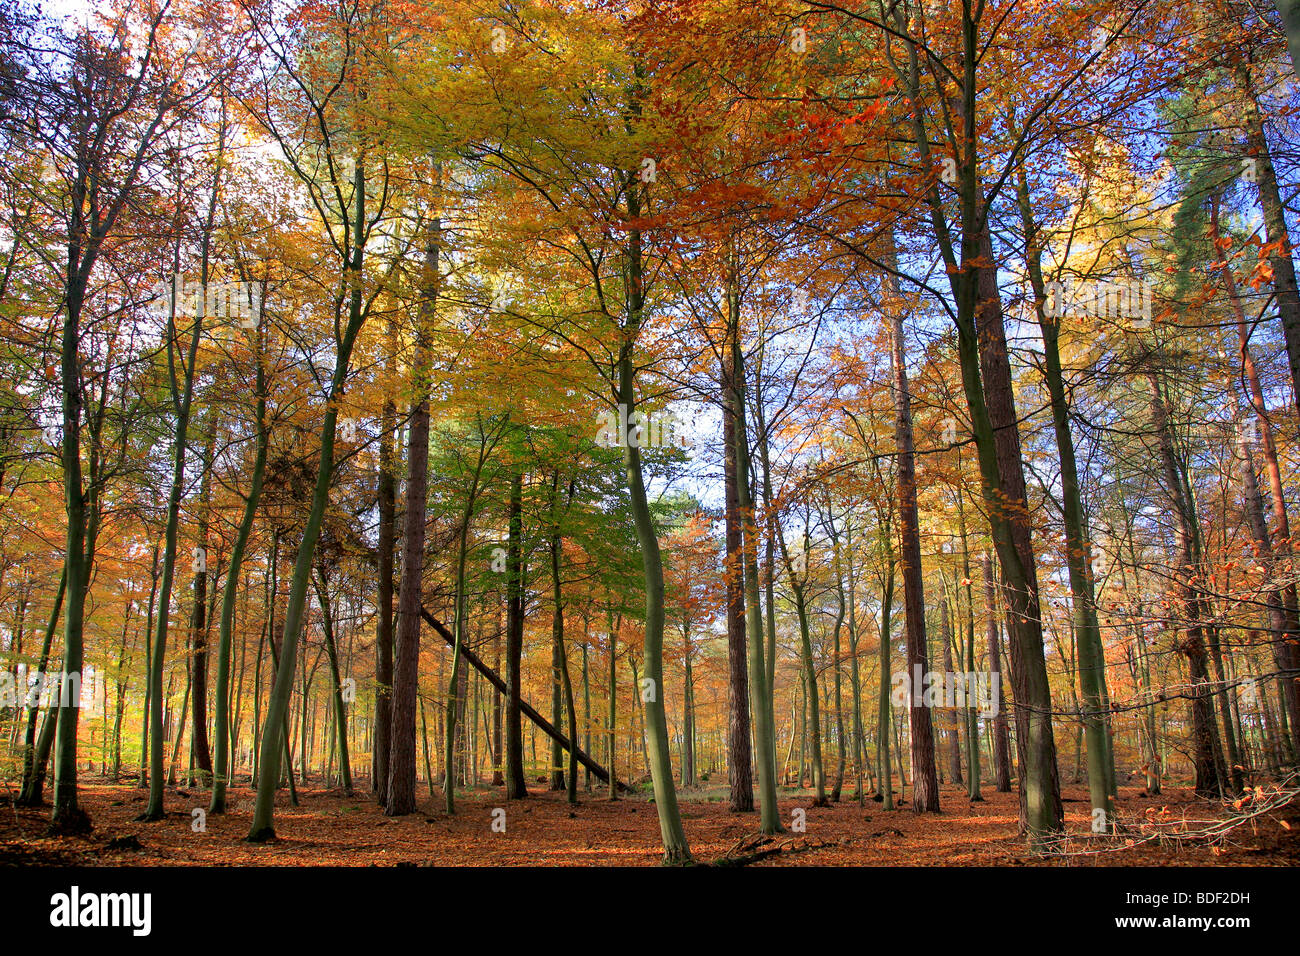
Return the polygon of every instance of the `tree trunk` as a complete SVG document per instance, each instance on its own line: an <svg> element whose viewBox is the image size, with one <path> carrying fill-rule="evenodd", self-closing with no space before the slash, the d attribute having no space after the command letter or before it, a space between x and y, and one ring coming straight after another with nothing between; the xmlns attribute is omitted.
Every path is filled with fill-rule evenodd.
<svg viewBox="0 0 1300 956"><path fill-rule="evenodd" d="M213 787L208 813L221 814L225 812L227 785L231 770L231 753L236 742L229 725L229 685L237 587L247 543L252 531L262 490L269 440L269 431L266 420L267 393L261 343L261 329L254 332L258 340L253 354L257 363L255 421L256 448L248 495L232 549L223 596L219 634L215 716L216 743Z"/></svg>
<svg viewBox="0 0 1300 956"><path fill-rule="evenodd" d="M506 703L506 773L507 799L523 799L528 795L523 764L523 744L520 705L524 604L522 540L522 475L516 471L511 480L507 553L507 627L506 658L509 688ZM610 772L612 781L613 767L613 753L611 748Z"/></svg>
<svg viewBox="0 0 1300 956"><path fill-rule="evenodd" d="M281 658L269 700L260 749L256 807L248 838L252 842L261 842L275 838L273 823L274 800L281 769L280 759L282 743L287 751L288 713L293 685L299 637L301 633L316 544L320 533L332 481L334 466L334 445L340 399L344 392L352 349L366 317L362 307L363 291L359 281L350 281L351 289L348 317L339 340L320 433L320 449L316 482L298 550L284 619ZM354 166L354 190L356 204L352 235L359 236L364 233L365 187L363 160L359 156ZM360 280L364 247L355 243L346 273Z"/></svg>
<svg viewBox="0 0 1300 956"><path fill-rule="evenodd" d="M664 621L664 583L659 542L644 486L640 449L629 437L624 446L624 462L631 509L641 553L645 580L646 603L644 635L645 679L650 682L643 709L648 731L649 761L666 865L691 863L691 854L681 823L671 765L667 731L662 656ZM632 351L642 324L644 285L639 230L630 229L627 236L626 261L629 288L627 292L627 318L617 368L616 402L626 408L630 422L636 407L635 368ZM634 222L640 215L640 190L643 185L628 175L627 212Z"/></svg>
<svg viewBox="0 0 1300 956"><path fill-rule="evenodd" d="M197 526L197 547L204 553L205 561L195 569L192 591L194 596L190 628L190 645L192 652L191 708L193 716L192 749L202 782L206 784L212 778L213 766L207 730L207 671L208 658L207 643L208 621L207 615L208 585L207 563L211 506L211 475L216 438L216 422L209 421L201 468L199 515Z"/></svg>
<svg viewBox="0 0 1300 956"><path fill-rule="evenodd" d="M317 594L322 616L322 628L331 679L335 734L341 780L345 796L352 797L353 789L347 737L347 716L340 671L327 578L323 568L318 568Z"/></svg>
<svg viewBox="0 0 1300 956"><path fill-rule="evenodd" d="M995 791L1005 793L1011 791L1011 767L1009 729L1006 714L1006 699L1003 695L1001 667L1001 654L999 630L999 605L991 555L986 551L982 558L986 620L986 639L990 664L990 679L997 684L997 698L1001 703L993 719Z"/></svg>
<svg viewBox="0 0 1300 956"><path fill-rule="evenodd" d="M387 807L388 797L389 755L391 747L391 698L393 674L393 650L394 620L393 615L394 579L396 472L394 437L396 426L396 403L391 394L385 400L381 417L380 454L378 484L378 525L375 705L372 751L371 787L380 806ZM389 348L388 369L390 375L396 373L397 324L395 315L389 318L388 331Z"/></svg>
<svg viewBox="0 0 1300 956"><path fill-rule="evenodd" d="M746 654L744 565L742 551L742 521L739 510L734 406L732 396L735 390L734 373L729 351L724 351L721 375L721 389L724 397L722 414L724 437L726 620L727 628L728 684L728 765L730 788L730 811L735 812L752 812L754 808L752 761L751 757L749 692Z"/></svg>
<svg viewBox="0 0 1300 956"><path fill-rule="evenodd" d="M909 689L908 702L910 753L913 778L913 812L940 812L933 729L929 705L925 704L922 683L929 672L921 552L910 395L904 355L904 328L901 306L896 299L892 319L893 327L891 340L892 388L895 406L895 436L897 448L897 494L900 531L900 563L903 581L908 678L903 686Z"/></svg>
<svg viewBox="0 0 1300 956"><path fill-rule="evenodd" d="M1078 645L1076 663L1084 713L1083 726L1087 741L1088 779L1093 815L1101 814L1106 832L1112 831L1116 822L1113 796L1115 771L1109 729L1109 695L1106 680L1106 664L1096 608L1095 583L1092 572L1093 547L1083 509L1059 347L1059 319L1046 315L1046 299L1037 229L1032 213L1026 173L1022 165L1018 170L1018 200L1027 249L1028 272L1035 297L1035 308L1044 346L1044 376L1050 401L1061 472L1061 495L1066 541L1065 551L1071 595L1074 634Z"/></svg>
<svg viewBox="0 0 1300 956"><path fill-rule="evenodd" d="M440 222L435 217L427 229L421 301L418 308L415 355L413 362L413 401L409 422L402 568L394 659L388 789L385 813L390 817L412 813L417 809L415 723L419 677L419 658L427 499L430 415L429 410L429 336L437 304L440 242Z"/></svg>
<svg viewBox="0 0 1300 956"><path fill-rule="evenodd" d="M767 669L765 664L757 564L758 533L750 491L749 442L746 420L744 359L739 336L740 293L733 276L727 289L732 375L731 407L734 424L733 446L737 465L736 472L737 506L743 533L743 556L747 635L749 644L748 671L756 740L760 805L760 832L769 835L786 832L779 818L776 793L775 740L769 705L771 690L767 683Z"/></svg>
<svg viewBox="0 0 1300 956"><path fill-rule="evenodd" d="M1158 374L1152 369L1147 372L1154 428L1168 496L1177 520L1176 535L1179 550L1176 576L1183 599L1186 639L1179 649L1187 660L1192 686L1190 707L1193 730L1195 789L1199 796L1220 797L1220 783L1225 777L1211 700L1202 619L1202 600L1194 579L1200 572L1199 538L1194 529L1191 505L1186 496L1187 485L1183 476L1168 425L1168 408L1160 387Z"/></svg>

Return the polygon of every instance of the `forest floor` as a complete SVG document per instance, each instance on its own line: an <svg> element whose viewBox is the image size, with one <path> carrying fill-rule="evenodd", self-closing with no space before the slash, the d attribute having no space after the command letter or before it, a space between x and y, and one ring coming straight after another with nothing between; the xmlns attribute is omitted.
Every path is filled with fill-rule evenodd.
<svg viewBox="0 0 1300 956"><path fill-rule="evenodd" d="M243 843L251 821L254 794L245 786L231 790L232 813L200 820L191 810L208 806L203 791L168 788L166 820L156 823L135 823L148 793L133 786L86 783L80 796L96 827L87 838L47 838L48 809L17 809L0 793L0 864L121 866L322 865L656 865L660 859L659 829L653 803L640 794L609 803L603 793L581 794L577 808L535 783L527 800L506 803L498 789L462 793L452 818L422 790L421 812L402 818L386 818L366 791L349 798L338 791L305 789L298 808L290 808L286 790L278 794L275 824L279 840L266 846ZM1165 845L1137 836L1105 839L1091 837L1087 787L1066 784L1063 796L1071 854L1032 856L1016 833L1017 796L985 790L985 802L970 803L963 787L941 787L942 814L914 815L908 801L891 813L869 799L863 808L848 797L836 806L814 808L810 791L784 790L780 800L781 818L789 827L797 808L805 810L806 832L780 841L780 852L748 861L756 865L987 866L1052 865L1097 866L1300 865L1300 801L1260 815L1236 829L1219 845ZM717 787L680 793L683 823L697 862L708 862L779 844L753 845L758 816L730 813L725 790ZM1135 788L1120 788L1120 819L1206 820L1226 818L1232 808L1196 798L1189 789L1173 789L1153 798ZM494 809L505 808L505 832L493 831Z"/></svg>

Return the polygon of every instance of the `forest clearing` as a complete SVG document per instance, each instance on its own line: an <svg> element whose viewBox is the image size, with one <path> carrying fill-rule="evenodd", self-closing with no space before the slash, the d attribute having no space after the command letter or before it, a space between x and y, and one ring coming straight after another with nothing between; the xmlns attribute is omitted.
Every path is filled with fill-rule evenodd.
<svg viewBox="0 0 1300 956"><path fill-rule="evenodd" d="M756 867L1248 868L1300 862L1300 556L1289 524L1300 501L1300 296L1292 236L1300 226L1300 0L215 0L0 0L0 862L62 880L61 867ZM52 901L51 927L78 928L78 886Z"/></svg>

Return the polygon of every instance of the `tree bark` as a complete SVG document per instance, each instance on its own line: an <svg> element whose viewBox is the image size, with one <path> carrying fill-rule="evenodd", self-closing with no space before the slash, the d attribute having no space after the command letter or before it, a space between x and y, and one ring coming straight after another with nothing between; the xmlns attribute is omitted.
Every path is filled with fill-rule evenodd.
<svg viewBox="0 0 1300 956"><path fill-rule="evenodd" d="M732 396L735 389L733 368L729 351L724 351L721 375L721 389L724 397L722 410L724 441L726 613L728 671L728 767L730 787L730 811L735 812L752 812L754 808L748 676L746 656L744 566L742 551L742 524L739 507L734 406Z"/></svg>
<svg viewBox="0 0 1300 956"><path fill-rule="evenodd" d="M404 516L403 553L394 659L388 793L385 814L393 817L413 813L417 808L416 785L416 713L419 677L420 615L423 582L430 422L429 393L430 332L437 305L440 241L440 221L435 217L427 227L421 302L418 309L415 353L412 372L413 399L408 430L407 472Z"/></svg>

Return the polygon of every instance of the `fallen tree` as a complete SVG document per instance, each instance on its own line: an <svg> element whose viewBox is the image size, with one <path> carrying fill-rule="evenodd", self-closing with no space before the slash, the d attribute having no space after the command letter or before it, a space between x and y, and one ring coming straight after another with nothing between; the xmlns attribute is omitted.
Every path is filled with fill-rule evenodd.
<svg viewBox="0 0 1300 956"><path fill-rule="evenodd" d="M602 782L609 783L609 773L580 748L570 743L569 739L549 723L545 718L523 699L519 697L518 702L521 712L531 720L545 733L554 740L567 752L571 753L579 762ZM459 650L464 659L481 674L502 694L509 696L507 685L500 677L462 642ZM422 606L421 616L454 650L457 644L451 631ZM630 787L621 781L616 781L620 791L630 791Z"/></svg>

